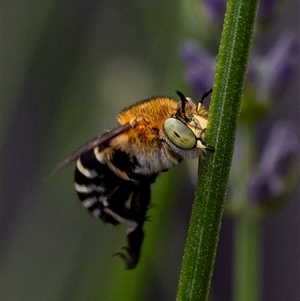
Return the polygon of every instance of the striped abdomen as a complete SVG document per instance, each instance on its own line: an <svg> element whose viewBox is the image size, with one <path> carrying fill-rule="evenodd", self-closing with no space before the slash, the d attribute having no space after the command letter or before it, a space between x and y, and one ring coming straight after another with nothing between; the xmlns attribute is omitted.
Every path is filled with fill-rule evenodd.
<svg viewBox="0 0 300 301"><path fill-rule="evenodd" d="M141 246L143 239L143 226L150 200L150 184L155 180L156 174L150 178L139 181L137 179L129 180L125 180L115 174L101 158L98 146L97 148L81 155L78 159L75 174L75 187L79 197L84 207L88 209L93 215L100 218L104 221L114 224L124 224L127 228L127 233L128 247L125 248L129 256L118 253L122 258L126 259L128 269L134 268L139 260ZM133 163L126 153L121 151L114 151L111 157L110 165L114 163L114 169L118 169L118 161L122 172L126 169L126 174L130 176L135 176L131 172L130 167Z"/></svg>

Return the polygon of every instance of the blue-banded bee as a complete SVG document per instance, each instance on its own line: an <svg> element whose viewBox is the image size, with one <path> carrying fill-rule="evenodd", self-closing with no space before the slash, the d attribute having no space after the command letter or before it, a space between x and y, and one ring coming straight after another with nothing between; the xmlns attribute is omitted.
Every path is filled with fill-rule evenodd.
<svg viewBox="0 0 300 301"><path fill-rule="evenodd" d="M190 98L186 98L181 92L176 91L180 98L179 102L167 97L154 97L137 103L121 111L118 117L119 127L109 131L87 143L55 166L51 173L56 171L72 161L77 160L75 175L75 188L82 203L93 215L108 223L115 224L124 224L127 229L127 247L117 254L125 260L127 269L133 269L139 261L144 234L143 227L150 202L150 186L159 174L166 171L179 163L185 158L194 158L198 157L207 151L214 151L213 147L205 145L204 141L208 114L202 103L204 99L211 91L204 94L198 104L194 103Z"/></svg>

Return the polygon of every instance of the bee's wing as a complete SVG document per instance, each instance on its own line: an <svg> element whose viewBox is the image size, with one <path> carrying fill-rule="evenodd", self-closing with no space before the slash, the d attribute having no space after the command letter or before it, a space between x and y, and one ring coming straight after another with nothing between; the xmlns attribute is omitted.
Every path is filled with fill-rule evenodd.
<svg viewBox="0 0 300 301"><path fill-rule="evenodd" d="M68 164L74 161L81 155L106 142L117 136L122 133L126 132L127 131L131 128L137 124L135 123L127 123L120 126L105 133L104 134L93 139L78 149L69 156L65 158L60 162L50 171L46 177L46 179L53 175L54 174Z"/></svg>

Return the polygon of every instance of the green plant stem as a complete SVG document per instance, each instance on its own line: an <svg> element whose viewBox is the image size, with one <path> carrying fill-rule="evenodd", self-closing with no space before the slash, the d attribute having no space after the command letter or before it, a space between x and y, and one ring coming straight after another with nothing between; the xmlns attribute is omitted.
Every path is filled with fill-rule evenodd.
<svg viewBox="0 0 300 301"><path fill-rule="evenodd" d="M230 201L237 208L234 221L234 251L233 290L233 300L238 301L257 301L261 300L261 257L262 251L259 225L260 221L260 217L255 206L251 201L247 199L247 187L255 159L255 155L253 147L255 138L254 133L253 124L249 123L240 127L243 140L242 152L243 156L239 164L239 168L236 176L236 180L240 184L234 188L234 193Z"/></svg>
<svg viewBox="0 0 300 301"><path fill-rule="evenodd" d="M242 94L250 49L252 41L258 4L258 0L229 0L227 8L217 66L209 118L209 126L207 130L206 143L210 145L214 145L216 149L214 154L209 154L204 157L201 163L195 197L182 267L177 295L177 301L192 301L199 300L204 301L208 299L210 285L221 223L227 185L231 163L237 125L240 110Z"/></svg>
<svg viewBox="0 0 300 301"><path fill-rule="evenodd" d="M234 279L233 296L235 301L257 301L261 300L261 242L259 222L260 222L259 217L249 208L244 208L243 212L238 217L235 221L234 265Z"/></svg>

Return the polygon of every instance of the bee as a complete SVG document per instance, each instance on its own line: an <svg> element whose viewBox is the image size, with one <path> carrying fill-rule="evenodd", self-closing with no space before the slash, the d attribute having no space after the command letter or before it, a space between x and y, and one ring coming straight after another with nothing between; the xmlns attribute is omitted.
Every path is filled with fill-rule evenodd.
<svg viewBox="0 0 300 301"><path fill-rule="evenodd" d="M134 269L139 261L144 234L143 227L150 204L150 186L161 172L165 172L186 158L196 158L208 151L213 151L214 147L206 145L204 141L207 124L208 113L202 104L205 97L210 94L211 90L204 94L198 104L194 102L179 91L175 91L180 98L179 102L167 97L155 97L141 101L124 109L118 116L119 126L92 140L77 150L54 167L50 175L76 159L75 182L75 188L82 205L96 217L103 221L114 225L121 224L125 225L127 229L127 246L116 254L125 260L127 269Z"/></svg>

